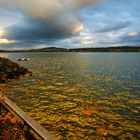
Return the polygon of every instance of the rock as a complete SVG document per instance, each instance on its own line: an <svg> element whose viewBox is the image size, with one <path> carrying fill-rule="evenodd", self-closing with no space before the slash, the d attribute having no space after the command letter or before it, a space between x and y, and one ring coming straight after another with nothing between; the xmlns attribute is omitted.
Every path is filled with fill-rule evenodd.
<svg viewBox="0 0 140 140"><path fill-rule="evenodd" d="M10 79L17 79L21 76L19 75L23 75L28 74L30 77L32 74L32 72L28 70L29 69L23 67L18 64L13 62L10 60L6 58L1 58L0 56L0 83L2 83L8 81Z"/></svg>

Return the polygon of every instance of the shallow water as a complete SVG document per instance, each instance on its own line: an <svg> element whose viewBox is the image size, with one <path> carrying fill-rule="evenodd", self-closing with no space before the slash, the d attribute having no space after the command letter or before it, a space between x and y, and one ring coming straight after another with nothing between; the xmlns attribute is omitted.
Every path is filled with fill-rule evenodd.
<svg viewBox="0 0 140 140"><path fill-rule="evenodd" d="M23 77L19 80L15 80L8 83L9 88L4 92L11 100L15 102L25 111L56 136L57 140L80 140L82 139L87 140L102 139L115 140L119 139L124 140L140 140L140 53L0 53L0 56L7 57L28 68L33 71L33 77ZM31 61L25 62L18 62L16 59L20 57L27 57L31 58Z"/></svg>

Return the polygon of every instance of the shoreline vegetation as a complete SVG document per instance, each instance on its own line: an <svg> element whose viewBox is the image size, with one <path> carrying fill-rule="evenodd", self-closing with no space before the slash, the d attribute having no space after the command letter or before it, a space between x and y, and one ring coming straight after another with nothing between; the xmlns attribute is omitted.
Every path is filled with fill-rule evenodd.
<svg viewBox="0 0 140 140"><path fill-rule="evenodd" d="M107 47L91 48L72 48L70 49L66 48L50 47L38 49L34 49L22 50L0 50L0 52L140 52L140 46L122 46L118 47Z"/></svg>
<svg viewBox="0 0 140 140"><path fill-rule="evenodd" d="M16 63L6 58L1 58L0 56L0 127L0 139L5 140L26 140L29 134L29 130L25 129L27 128L23 121L11 110L6 106L4 100L5 100L3 95L2 92L8 87L4 84L7 82L12 79L19 79L21 75L22 76L27 74L31 76L32 74L32 72Z"/></svg>

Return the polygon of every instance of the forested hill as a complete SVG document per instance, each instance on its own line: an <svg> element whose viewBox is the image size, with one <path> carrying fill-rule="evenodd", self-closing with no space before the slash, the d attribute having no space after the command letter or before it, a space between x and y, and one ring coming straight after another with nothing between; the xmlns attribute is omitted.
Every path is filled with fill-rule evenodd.
<svg viewBox="0 0 140 140"><path fill-rule="evenodd" d="M138 47L122 46L124 47L108 47L92 48L74 48L70 49L64 48L50 47L38 49L22 50L7 50L9 51L5 50L0 50L0 52L140 52L140 46Z"/></svg>

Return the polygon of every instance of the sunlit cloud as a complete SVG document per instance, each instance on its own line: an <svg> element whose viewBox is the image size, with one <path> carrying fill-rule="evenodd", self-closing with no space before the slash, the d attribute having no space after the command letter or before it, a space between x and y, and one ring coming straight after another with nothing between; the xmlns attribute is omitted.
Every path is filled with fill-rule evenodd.
<svg viewBox="0 0 140 140"><path fill-rule="evenodd" d="M15 40L1 39L0 40L0 44L10 44L17 43L17 41Z"/></svg>
<svg viewBox="0 0 140 140"><path fill-rule="evenodd" d="M3 38L4 38L5 34L5 33L4 29L0 29L0 39Z"/></svg>
<svg viewBox="0 0 140 140"><path fill-rule="evenodd" d="M80 32L80 36L89 36L90 35L89 31L88 33L86 32Z"/></svg>
<svg viewBox="0 0 140 140"><path fill-rule="evenodd" d="M111 32L106 34L106 35L108 35L106 36L113 39L118 37L119 36L121 35L113 32Z"/></svg>
<svg viewBox="0 0 140 140"><path fill-rule="evenodd" d="M75 25L75 27L73 31L74 32L79 32L83 30L84 29L84 25L82 23L80 24Z"/></svg>
<svg viewBox="0 0 140 140"><path fill-rule="evenodd" d="M132 36L133 37L138 35L138 32L130 32L129 31L128 36Z"/></svg>
<svg viewBox="0 0 140 140"><path fill-rule="evenodd" d="M15 40L10 40L6 39L6 33L4 29L0 29L0 44L10 44L17 43L17 41Z"/></svg>
<svg viewBox="0 0 140 140"><path fill-rule="evenodd" d="M82 31L80 33L80 38L83 40L90 40L94 37L93 36L90 32L86 32Z"/></svg>
<svg viewBox="0 0 140 140"><path fill-rule="evenodd" d="M85 45L89 45L96 44L98 42L94 40L83 40L82 39L81 44Z"/></svg>

